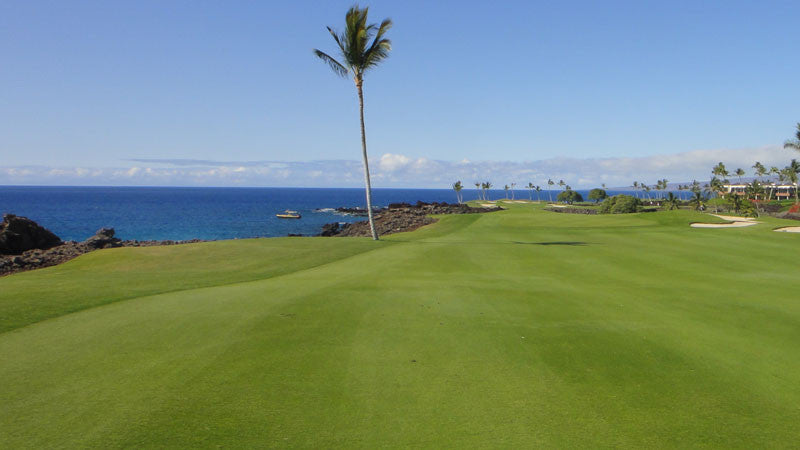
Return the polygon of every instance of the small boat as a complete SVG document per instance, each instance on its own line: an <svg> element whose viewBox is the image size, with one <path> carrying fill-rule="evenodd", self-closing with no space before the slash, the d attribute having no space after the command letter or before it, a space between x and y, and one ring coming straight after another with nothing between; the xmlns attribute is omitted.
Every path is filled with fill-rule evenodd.
<svg viewBox="0 0 800 450"><path fill-rule="evenodd" d="M301 215L296 211L290 210L285 210L284 213L275 214L277 218L288 219L300 219Z"/></svg>

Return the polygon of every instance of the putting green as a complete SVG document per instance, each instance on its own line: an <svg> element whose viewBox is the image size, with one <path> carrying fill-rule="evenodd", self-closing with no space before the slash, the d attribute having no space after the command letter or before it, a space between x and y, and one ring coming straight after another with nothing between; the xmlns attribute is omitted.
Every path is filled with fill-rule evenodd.
<svg viewBox="0 0 800 450"><path fill-rule="evenodd" d="M220 242L171 247L105 250L86 255L63 265L0 279L0 447L408 447L656 446L790 447L800 441L800 283L797 264L799 236L771 230L792 223L768 218L753 227L720 230L689 228L691 222L714 222L710 216L684 210L612 217L551 213L529 204L507 204L508 210L491 214L451 216L415 232L390 236L380 242L343 238L289 238Z"/></svg>

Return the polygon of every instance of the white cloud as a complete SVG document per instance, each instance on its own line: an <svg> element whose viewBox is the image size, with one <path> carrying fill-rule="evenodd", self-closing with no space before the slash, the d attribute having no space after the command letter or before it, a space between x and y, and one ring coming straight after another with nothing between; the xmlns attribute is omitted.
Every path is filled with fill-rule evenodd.
<svg viewBox="0 0 800 450"><path fill-rule="evenodd" d="M469 187L476 181L490 181L497 186L513 182L521 186L531 182L536 185L546 186L547 178L562 179L575 188L594 187L604 183L611 187L629 186L634 180L651 184L662 177L674 182L702 181L709 179L711 167L722 160L731 172L740 166L751 174L753 162L758 161L767 166L785 167L792 158L800 158L800 154L774 146L768 147L730 150L718 149L693 151L675 154L634 157L578 159L561 157L535 161L516 162L504 161L444 161L387 152L371 163L372 177L376 187L446 188L453 182L460 179ZM360 187L363 183L363 169L360 161L340 160L300 162L221 162L194 160L149 160L154 166L105 168L24 166L20 167L0 167L0 184L94 185L259 186Z"/></svg>
<svg viewBox="0 0 800 450"><path fill-rule="evenodd" d="M378 166L380 170L387 172L393 172L402 169L406 167L411 163L411 159L403 155L387 153L380 158Z"/></svg>

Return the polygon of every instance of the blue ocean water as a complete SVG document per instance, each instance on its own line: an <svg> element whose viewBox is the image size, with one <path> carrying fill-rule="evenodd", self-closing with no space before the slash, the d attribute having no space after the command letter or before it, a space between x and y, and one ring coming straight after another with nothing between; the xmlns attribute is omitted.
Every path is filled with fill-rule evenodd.
<svg viewBox="0 0 800 450"><path fill-rule="evenodd" d="M316 211L325 208L348 207L364 207L364 189L264 188L187 188L165 187L64 187L0 186L0 213L10 213L31 218L49 229L65 240L84 240L103 227L114 227L120 239L139 240L173 240L202 239L211 240L240 238L285 236L289 234L317 235L324 224L332 222L354 222L364 218L339 215L329 211ZM456 202L454 191L447 189L373 189L374 205L384 206L396 202L437 201ZM274 215L287 209L296 210L303 216L300 220L277 219ZM476 198L476 190L465 189L463 193L465 201ZM490 199L505 198L505 191L490 191ZM528 198L528 191L516 190L516 198ZM540 193L542 200L547 200L547 192ZM587 191L579 191L585 196Z"/></svg>

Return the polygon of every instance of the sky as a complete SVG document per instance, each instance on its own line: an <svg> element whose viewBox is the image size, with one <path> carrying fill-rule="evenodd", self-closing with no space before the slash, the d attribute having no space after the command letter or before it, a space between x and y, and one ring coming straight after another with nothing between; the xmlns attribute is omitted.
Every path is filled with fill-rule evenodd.
<svg viewBox="0 0 800 450"><path fill-rule="evenodd" d="M370 22L393 18L391 57L365 77L367 137L375 187L448 187L454 180L544 184L547 178L564 179L575 187L625 186L634 181L708 179L711 165L719 161L748 170L757 159L765 164L782 166L800 155L781 148L800 120L799 1L564 1L553 2L390 1L361 2L370 7ZM353 81L336 77L312 52L313 47L335 54L335 45L324 26L342 29L349 1L70 1L4 0L0 10L0 184L65 185L132 185L356 187L363 184L357 102Z"/></svg>

